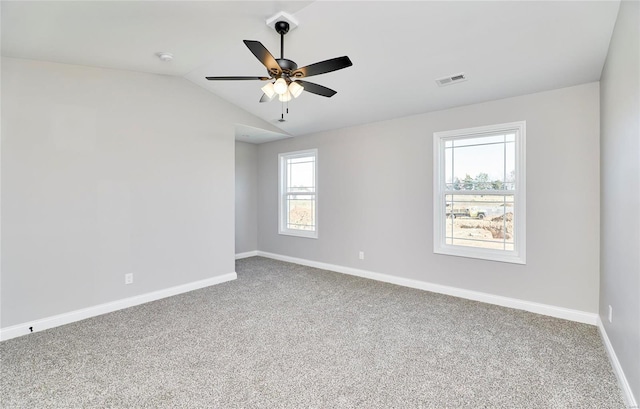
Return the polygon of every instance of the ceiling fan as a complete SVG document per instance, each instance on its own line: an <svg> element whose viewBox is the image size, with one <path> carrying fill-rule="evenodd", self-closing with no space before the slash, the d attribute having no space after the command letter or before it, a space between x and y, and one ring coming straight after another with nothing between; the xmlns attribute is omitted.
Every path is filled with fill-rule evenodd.
<svg viewBox="0 0 640 409"><path fill-rule="evenodd" d="M276 59L259 41L244 40L245 44L249 49L267 69L268 76L259 76L255 77L243 76L204 77L208 80L251 80L270 81L261 89L264 93L259 102L268 102L278 97L279 101L286 102L297 97L304 91L330 98L337 93L335 90L300 79L339 70L353 65L348 56L339 57L319 62L299 68L295 62L284 58L284 35L289 31L290 25L285 21L278 21L275 25L275 30L281 37L281 49L280 58Z"/></svg>

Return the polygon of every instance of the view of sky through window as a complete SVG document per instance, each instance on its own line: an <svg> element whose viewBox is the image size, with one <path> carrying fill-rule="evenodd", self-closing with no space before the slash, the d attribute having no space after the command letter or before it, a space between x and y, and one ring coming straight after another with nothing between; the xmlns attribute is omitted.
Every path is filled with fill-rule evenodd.
<svg viewBox="0 0 640 409"><path fill-rule="evenodd" d="M447 190L492 190L513 189L515 180L515 134L455 139L447 141L445 145L445 179L447 186Z"/></svg>

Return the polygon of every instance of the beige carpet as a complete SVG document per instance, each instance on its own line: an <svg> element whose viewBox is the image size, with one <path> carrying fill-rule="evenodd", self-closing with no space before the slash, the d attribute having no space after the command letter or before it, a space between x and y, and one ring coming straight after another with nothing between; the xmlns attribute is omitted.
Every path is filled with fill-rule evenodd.
<svg viewBox="0 0 640 409"><path fill-rule="evenodd" d="M595 327L262 258L255 257L237 262L238 280L0 343L2 363L0 398L2 408L507 408L624 408L620 392Z"/></svg>

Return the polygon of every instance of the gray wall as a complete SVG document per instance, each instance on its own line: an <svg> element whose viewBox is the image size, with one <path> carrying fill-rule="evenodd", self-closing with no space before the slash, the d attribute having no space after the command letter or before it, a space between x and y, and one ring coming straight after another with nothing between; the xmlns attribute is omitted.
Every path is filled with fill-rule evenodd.
<svg viewBox="0 0 640 409"><path fill-rule="evenodd" d="M181 78L15 59L2 58L2 250L1 326L6 327L107 302L234 272L234 122L273 130L270 125L225 102ZM124 286L124 273L134 272L134 284Z"/></svg>
<svg viewBox="0 0 640 409"><path fill-rule="evenodd" d="M584 85L468 106L268 143L259 146L259 172L258 247L263 251L493 294L594 313L598 312L599 218L599 90L597 82ZM432 142L433 132L516 121L527 120L527 265L518 265L433 254L432 238ZM318 240L277 235L277 153L318 147L319 236ZM358 260L358 250L365 251L365 260Z"/></svg>
<svg viewBox="0 0 640 409"><path fill-rule="evenodd" d="M258 224L257 217L257 198L258 188L257 184L258 166L258 145L236 141L235 146L235 240L235 254L253 251L257 251L257 228Z"/></svg>
<svg viewBox="0 0 640 409"><path fill-rule="evenodd" d="M640 4L636 1L622 1L600 84L601 94L601 261L600 294L600 313L605 329L631 387L636 399L640 399L640 181L640 28ZM608 305L613 307L613 323L608 322Z"/></svg>

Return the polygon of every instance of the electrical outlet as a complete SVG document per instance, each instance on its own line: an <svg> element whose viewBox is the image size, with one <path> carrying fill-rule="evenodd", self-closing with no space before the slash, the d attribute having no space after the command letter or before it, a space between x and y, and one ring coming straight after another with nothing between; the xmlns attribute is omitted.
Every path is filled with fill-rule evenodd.
<svg viewBox="0 0 640 409"><path fill-rule="evenodd" d="M129 273L125 274L125 284L132 284L133 282L133 273Z"/></svg>
<svg viewBox="0 0 640 409"><path fill-rule="evenodd" d="M613 306L609 305L608 318L608 319L611 324L612 320L612 307Z"/></svg>
<svg viewBox="0 0 640 409"><path fill-rule="evenodd" d="M364 253L365 252L361 251L359 253L359 258L360 260L364 260Z"/></svg>

